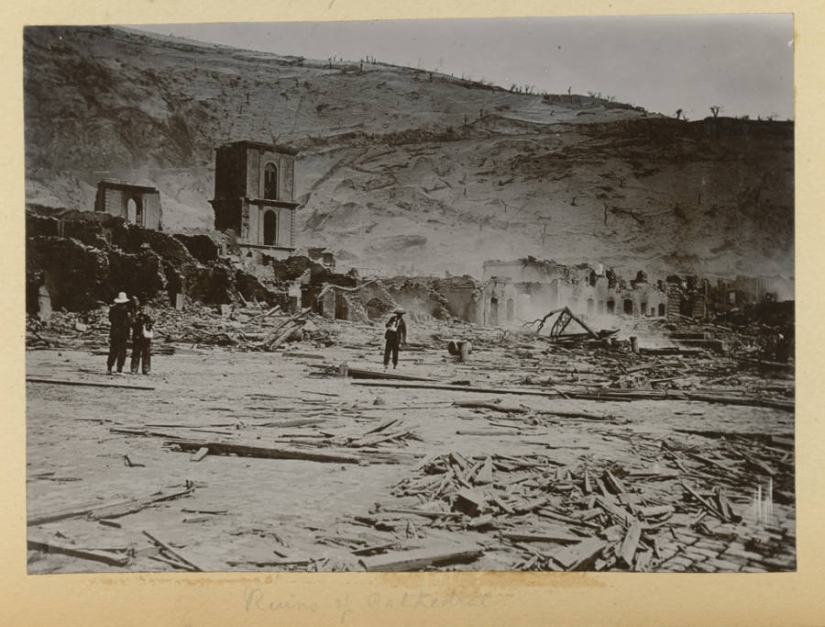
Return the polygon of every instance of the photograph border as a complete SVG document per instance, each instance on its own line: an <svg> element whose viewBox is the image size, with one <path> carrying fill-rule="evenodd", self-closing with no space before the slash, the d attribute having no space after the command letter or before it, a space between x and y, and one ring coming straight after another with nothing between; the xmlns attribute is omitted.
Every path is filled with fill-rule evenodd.
<svg viewBox="0 0 825 627"><path fill-rule="evenodd" d="M776 574L570 573L476 572L450 573L272 573L26 575L25 300L23 82L23 25L307 21L489 17L720 14L719 2L695 1L685 4L648 0L618 2L588 1L575 5L525 0L509 2L447 0L392 4L355 0L309 0L300 4L283 0L231 3L193 0L153 1L126 6L116 1L51 3L33 0L5 6L0 41L5 62L2 72L2 174L7 204L2 214L4 296L0 301L4 412L0 428L0 483L5 502L0 516L1 622L8 625L91 624L150 625L305 624L309 625L530 624L593 625L625 624L642 625L820 625L825 623L825 535L818 530L823 510L822 463L825 441L819 410L825 399L816 380L823 337L819 314L825 301L815 269L821 266L821 200L823 113L822 61L825 57L822 33L825 8L821 0L727 2L727 13L794 13L796 252L795 287L797 306L797 377L796 418L797 572Z"/></svg>

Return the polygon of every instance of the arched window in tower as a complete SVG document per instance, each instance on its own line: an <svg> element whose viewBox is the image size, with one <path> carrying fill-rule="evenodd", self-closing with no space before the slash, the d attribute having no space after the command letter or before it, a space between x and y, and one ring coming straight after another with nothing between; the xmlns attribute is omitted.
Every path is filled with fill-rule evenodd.
<svg viewBox="0 0 825 627"><path fill-rule="evenodd" d="M277 226L277 217L274 211L269 210L264 213L263 228L263 245L272 246L276 244Z"/></svg>
<svg viewBox="0 0 825 627"><path fill-rule="evenodd" d="M277 169L275 165L271 163L265 165L264 188L264 198L273 200L277 199L278 186L277 177Z"/></svg>

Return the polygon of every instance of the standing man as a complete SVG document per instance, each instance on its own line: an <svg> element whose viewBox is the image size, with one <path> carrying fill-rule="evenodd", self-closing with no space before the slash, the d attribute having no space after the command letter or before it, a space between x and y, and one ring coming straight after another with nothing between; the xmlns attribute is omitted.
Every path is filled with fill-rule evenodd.
<svg viewBox="0 0 825 627"><path fill-rule="evenodd" d="M120 292L109 310L110 332L110 344L107 362L107 374L112 375L112 366L117 365L117 374L122 375L122 371L126 358L127 346L131 328L131 313L128 306L129 300L125 292Z"/></svg>
<svg viewBox="0 0 825 627"><path fill-rule="evenodd" d="M399 347L400 344L406 345L406 325L403 319L403 315L407 312L404 309L398 308L391 313L395 314L390 318L386 324L385 337L386 342L384 353L384 369L386 370L390 360L390 356L392 356L393 368L397 368Z"/></svg>
<svg viewBox="0 0 825 627"><path fill-rule="evenodd" d="M134 299L134 315L132 325L132 342L131 365L131 373L135 376L138 372L138 367L142 364L142 373L149 376L151 367L151 343L153 336L153 322L151 317L147 314L136 296Z"/></svg>

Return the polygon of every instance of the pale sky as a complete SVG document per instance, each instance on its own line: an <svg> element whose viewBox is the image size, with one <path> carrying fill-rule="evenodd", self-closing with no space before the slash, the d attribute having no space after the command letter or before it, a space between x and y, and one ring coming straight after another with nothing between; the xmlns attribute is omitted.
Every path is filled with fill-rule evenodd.
<svg viewBox="0 0 825 627"><path fill-rule="evenodd" d="M691 120L710 116L710 105L722 106L722 115L776 116L780 119L793 119L793 15L745 15L419 20L388 21L134 25L129 26L199 41L322 60L332 57L355 61L370 55L379 61L490 81L508 89L512 83L533 85L536 91L585 93L594 92L656 112L672 116L680 107Z"/></svg>

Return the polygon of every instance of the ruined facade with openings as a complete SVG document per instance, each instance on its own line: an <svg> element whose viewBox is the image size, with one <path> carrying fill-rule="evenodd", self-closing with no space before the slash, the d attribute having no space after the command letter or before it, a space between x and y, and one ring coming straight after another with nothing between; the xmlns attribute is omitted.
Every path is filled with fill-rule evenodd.
<svg viewBox="0 0 825 627"><path fill-rule="evenodd" d="M221 146L216 152L215 197L211 202L215 213L215 228L223 232L232 231L238 246L246 256L257 258L264 255L278 259L285 259L295 250L294 213L298 206L294 199L294 163L296 151L288 148L252 141L238 141Z"/></svg>
<svg viewBox="0 0 825 627"><path fill-rule="evenodd" d="M95 201L95 211L107 213L114 216L123 218L129 223L148 229L161 230L162 226L162 210L159 191L155 188L150 186L136 185L113 179L104 179L98 183L98 188Z"/></svg>

